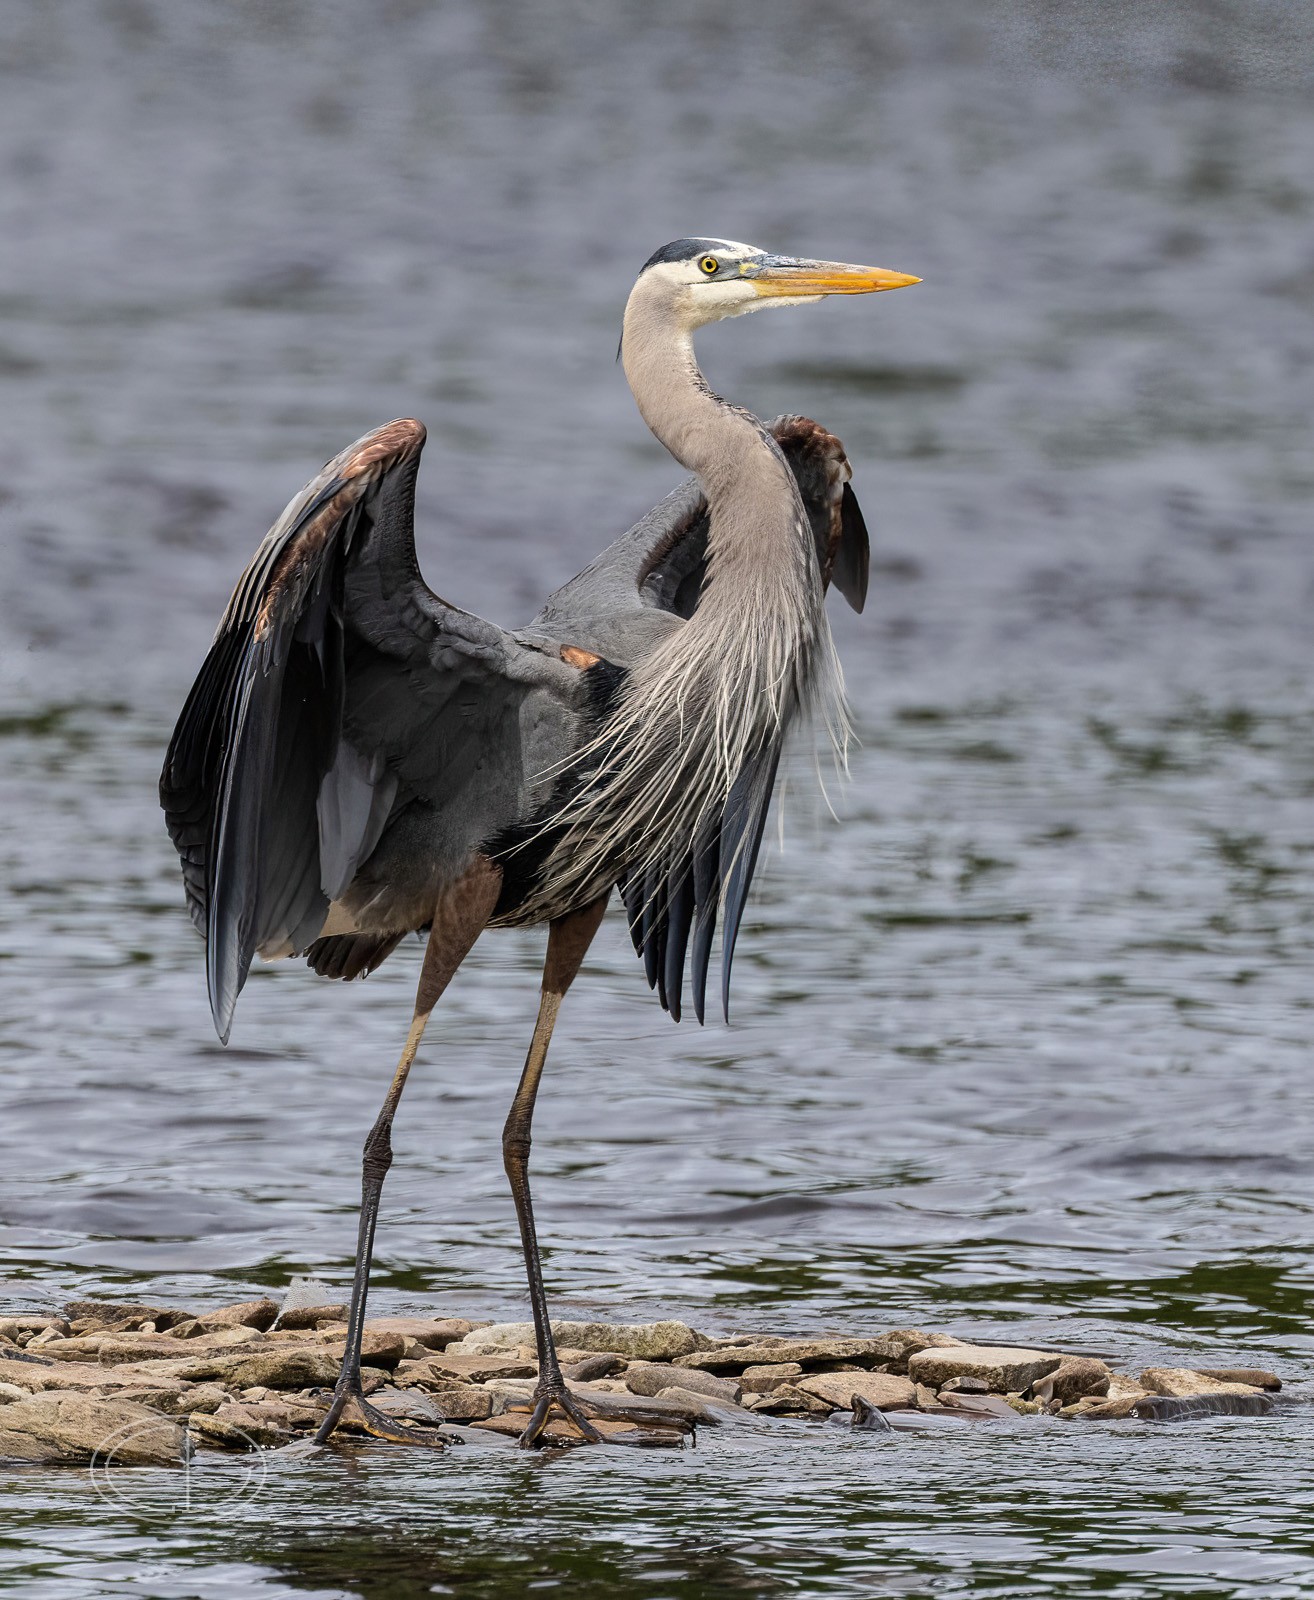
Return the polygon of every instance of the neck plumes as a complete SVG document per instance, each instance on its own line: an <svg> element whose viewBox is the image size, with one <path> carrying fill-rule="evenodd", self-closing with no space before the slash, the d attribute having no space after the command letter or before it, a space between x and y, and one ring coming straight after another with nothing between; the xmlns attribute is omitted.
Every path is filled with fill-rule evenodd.
<svg viewBox="0 0 1314 1600"><path fill-rule="evenodd" d="M786 733L800 713L819 712L841 752L847 727L841 677L827 622L818 559L796 480L771 436L757 419L713 395L694 361L690 332L665 308L645 304L641 279L626 313L623 344L624 369L643 416L656 436L700 479L710 509L706 573L695 612L632 666L618 704L578 760L594 773L554 821L566 827L546 874L573 896L602 890L626 874L678 878L698 852L698 840L715 835L737 779L765 785L764 807ZM730 873L722 859L722 884Z"/></svg>
<svg viewBox="0 0 1314 1600"><path fill-rule="evenodd" d="M666 307L651 306L644 297L642 279L627 307L622 348L626 376L645 422L676 459L698 476L709 506L707 571L698 607L679 634L654 655L669 657L659 672L656 659L635 670L636 687L649 670L657 680L700 677L709 701L718 703L718 751L724 755L728 783L772 725L781 731L798 710L820 710L834 734L843 739L842 685L827 622L816 550L796 480L770 433L757 418L717 397L707 385L695 361L691 329ZM739 737L730 737L729 722L739 728ZM679 703L691 704L687 687Z"/></svg>

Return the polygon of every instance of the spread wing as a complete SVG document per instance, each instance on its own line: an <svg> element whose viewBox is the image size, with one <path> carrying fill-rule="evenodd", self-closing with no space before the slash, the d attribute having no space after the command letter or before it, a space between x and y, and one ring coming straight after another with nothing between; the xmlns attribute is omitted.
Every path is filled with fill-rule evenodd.
<svg viewBox="0 0 1314 1600"><path fill-rule="evenodd" d="M719 910L722 920L722 1005L727 1018L733 954L759 850L777 771L779 751L767 750L738 776L722 814L708 822L688 857L663 874L631 875L620 884L635 948L663 1006L679 1021L687 955L696 1016L704 1021L707 974ZM688 618L697 606L706 570L708 511L696 478L682 484L568 584L553 594L532 627L550 637L581 645L626 666L671 617ZM868 583L869 549L867 529L849 482L850 468L840 441L809 419L785 415L770 429L796 476L814 536L823 583L834 584L855 611L863 610ZM652 620L652 633L636 625L645 614Z"/></svg>
<svg viewBox="0 0 1314 1600"><path fill-rule="evenodd" d="M237 999L256 950L303 952L319 934L329 907L373 851L391 815L411 800L444 797L456 803L478 769L481 792L501 790L513 810L520 781L518 707L535 680L529 652L499 628L452 607L429 590L419 575L413 542L413 485L426 433L421 423L404 418L368 434L332 461L293 501L262 543L238 584L172 735L159 786L167 824L182 861L189 911L206 940L208 989L217 1030L226 1041ZM398 940L399 934L356 949L327 951L321 971L378 964Z"/></svg>

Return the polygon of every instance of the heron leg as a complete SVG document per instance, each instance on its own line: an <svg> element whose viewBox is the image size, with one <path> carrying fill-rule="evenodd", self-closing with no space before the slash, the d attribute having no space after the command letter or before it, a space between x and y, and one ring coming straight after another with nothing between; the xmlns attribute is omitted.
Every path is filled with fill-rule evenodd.
<svg viewBox="0 0 1314 1600"><path fill-rule="evenodd" d="M517 1213L528 1278L540 1370L530 1420L518 1442L522 1448L533 1448L539 1441L554 1404L588 1441L598 1441L601 1436L566 1389L552 1334L537 1241L528 1176L532 1116L543 1067L561 1002L575 977L601 921L608 900L605 895L590 906L551 923L537 1021L521 1079L503 1130L503 1158Z"/></svg>
<svg viewBox="0 0 1314 1600"><path fill-rule="evenodd" d="M342 1421L366 1432L391 1441L441 1446L441 1437L421 1429L410 1429L367 1403L363 1396L360 1366L369 1276L382 1186L392 1162L391 1125L427 1023L435 1005L490 918L500 890L501 870L481 856L468 873L445 895L435 914L421 972L413 1017L407 1039L380 1112L364 1143L362 1170L362 1194L354 1275L344 1355L330 1406L313 1439L322 1445Z"/></svg>

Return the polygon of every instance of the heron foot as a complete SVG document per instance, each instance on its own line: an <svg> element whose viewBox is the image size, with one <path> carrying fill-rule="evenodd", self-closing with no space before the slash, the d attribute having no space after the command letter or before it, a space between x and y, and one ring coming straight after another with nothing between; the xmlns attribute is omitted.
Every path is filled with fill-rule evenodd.
<svg viewBox="0 0 1314 1600"><path fill-rule="evenodd" d="M358 1384L340 1379L327 1414L313 1438L314 1445L323 1445L336 1430L343 1427L397 1444L416 1445L437 1450L444 1449L448 1441L435 1430L388 1415L364 1399Z"/></svg>
<svg viewBox="0 0 1314 1600"><path fill-rule="evenodd" d="M531 1449L559 1443L559 1441L542 1437L554 1406L581 1435L580 1442L593 1443L601 1442L603 1436L590 1422L580 1403L571 1396L563 1381L555 1383L540 1383L533 1396L534 1404L530 1419L517 1441L519 1449Z"/></svg>

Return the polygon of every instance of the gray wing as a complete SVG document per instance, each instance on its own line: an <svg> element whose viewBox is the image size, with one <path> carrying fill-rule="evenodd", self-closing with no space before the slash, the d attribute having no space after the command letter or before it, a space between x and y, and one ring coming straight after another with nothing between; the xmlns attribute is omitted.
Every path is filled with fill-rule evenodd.
<svg viewBox="0 0 1314 1600"><path fill-rule="evenodd" d="M175 728L159 784L167 825L181 858L189 911L206 940L208 989L216 1027L224 1041L256 950L304 951L320 932L330 902L343 891L377 844L390 816L408 797L457 790L478 770L481 789L501 792L514 811L524 770L518 745L518 709L534 678L527 651L501 629L452 607L429 590L418 573L412 527L414 482L426 430L404 418L373 431L337 457L296 497L264 540L239 582ZM399 935L358 957L377 965Z"/></svg>
<svg viewBox="0 0 1314 1600"><path fill-rule="evenodd" d="M687 955L696 1016L704 1021L707 975L719 908L722 919L722 1006L728 1020L731 963L775 784L779 751L767 750L738 776L721 816L710 821L687 858L659 877L630 875L620 883L634 945L664 1008L679 1021ZM696 479L690 478L550 598L530 628L548 637L588 648L624 667L676 618L687 618L695 611L706 572L708 509ZM796 476L814 537L823 584L834 584L855 612L864 609L869 569L869 539L861 511L849 483L850 469L841 441L807 418L783 415L769 427Z"/></svg>

